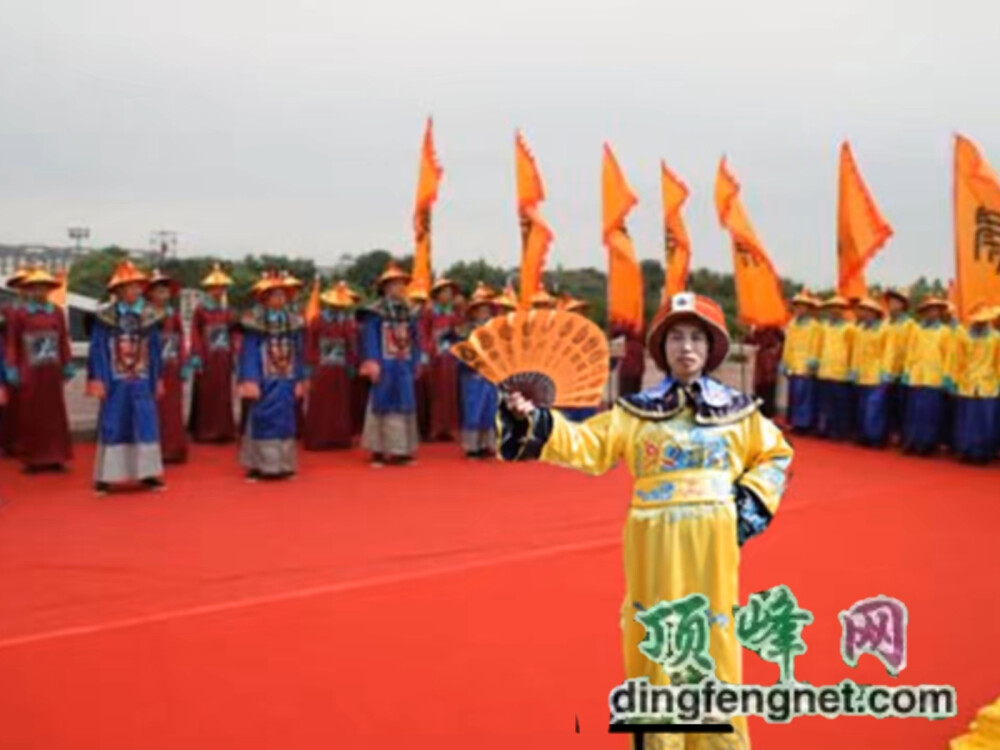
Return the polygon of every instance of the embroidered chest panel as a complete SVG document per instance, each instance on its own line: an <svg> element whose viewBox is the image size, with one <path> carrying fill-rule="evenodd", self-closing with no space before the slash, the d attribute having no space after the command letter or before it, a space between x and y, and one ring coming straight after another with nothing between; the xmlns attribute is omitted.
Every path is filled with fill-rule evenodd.
<svg viewBox="0 0 1000 750"><path fill-rule="evenodd" d="M319 340L319 364L326 367L343 366L346 364L346 341L343 337L327 336L322 336Z"/></svg>
<svg viewBox="0 0 1000 750"><path fill-rule="evenodd" d="M284 379L290 379L294 377L296 350L296 342L290 335L266 335L262 347L262 357L263 373L265 378Z"/></svg>
<svg viewBox="0 0 1000 750"><path fill-rule="evenodd" d="M110 357L112 376L116 379L138 379L149 375L149 355L148 338L145 331L140 327L138 316L127 315L119 318L119 325L112 332L109 338Z"/></svg>
<svg viewBox="0 0 1000 750"><path fill-rule="evenodd" d="M729 447L729 428L697 425L686 415L663 422L646 422L639 430L637 436L634 472L639 477L696 469L719 471L728 471L733 468Z"/></svg>
<svg viewBox="0 0 1000 750"><path fill-rule="evenodd" d="M161 356L164 363L172 363L179 361L180 351L180 335L175 332L170 332L161 334Z"/></svg>
<svg viewBox="0 0 1000 750"><path fill-rule="evenodd" d="M231 338L228 324L222 323L211 323L205 326L205 341L209 352L218 351L229 351L231 347Z"/></svg>
<svg viewBox="0 0 1000 750"><path fill-rule="evenodd" d="M35 330L23 333L23 345L29 367L37 367L46 366L58 363L60 359L59 337L56 331Z"/></svg>
<svg viewBox="0 0 1000 750"><path fill-rule="evenodd" d="M409 323L405 321L396 321L384 320L381 325L382 353L384 358L406 360L411 359L413 343Z"/></svg>

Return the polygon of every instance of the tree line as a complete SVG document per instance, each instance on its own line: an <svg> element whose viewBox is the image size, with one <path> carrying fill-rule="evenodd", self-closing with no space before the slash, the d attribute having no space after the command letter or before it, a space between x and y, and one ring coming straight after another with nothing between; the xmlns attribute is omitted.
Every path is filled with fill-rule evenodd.
<svg viewBox="0 0 1000 750"><path fill-rule="evenodd" d="M249 304L251 288L262 272L271 269L283 269L310 285L318 274L324 286L342 279L367 297L371 295L377 279L392 258L409 271L412 267L413 256L396 257L381 248L355 255L343 255L332 268L320 270L313 260L265 254L247 256L240 260L228 261L208 256L163 259L159 267L186 288L196 288L218 261L235 282L229 297L234 306ZM555 294L568 294L589 303L588 316L603 327L607 319L606 272L595 268L568 269L558 266L543 275L545 287ZM75 261L70 270L69 288L72 292L98 299L104 298L106 284L118 262L128 257L127 251L116 246L88 252ZM483 259L454 263L443 270L443 275L458 283L465 294L470 294L480 280L495 289L501 289L509 282L516 287L520 269L493 265ZM723 307L731 331L738 334L742 332L736 318L736 295L733 275L698 267L690 272L688 286L691 291L711 297ZM660 304L664 280L664 269L660 262L648 259L641 262L644 287L644 309L647 324ZM930 294L943 295L946 289L939 279L930 281L921 276L912 286L914 300L919 300ZM782 279L782 287L786 298L790 298L804 286L792 279ZM833 294L833 289L813 289L822 296Z"/></svg>

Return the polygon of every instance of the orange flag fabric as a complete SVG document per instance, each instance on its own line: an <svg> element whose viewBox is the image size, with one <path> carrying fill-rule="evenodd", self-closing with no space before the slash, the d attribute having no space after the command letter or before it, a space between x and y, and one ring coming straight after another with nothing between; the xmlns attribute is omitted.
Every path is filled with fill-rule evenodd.
<svg viewBox="0 0 1000 750"><path fill-rule="evenodd" d="M320 291L321 283L318 274L314 280L308 301L304 313L305 322L309 323L318 318L321 310L320 299L321 292Z"/></svg>
<svg viewBox="0 0 1000 750"><path fill-rule="evenodd" d="M868 295L864 271L868 263L882 248L894 232L881 214L859 172L849 145L845 140L841 147L840 156L837 224L838 283L837 288L839 294L849 299L859 299Z"/></svg>
<svg viewBox="0 0 1000 750"><path fill-rule="evenodd" d="M715 202L720 223L730 234L732 243L735 280L739 320L745 325L763 326L784 326L790 318L782 293L780 279L771 262L763 243L759 240L739 197L740 185L728 169L724 157L719 164L715 188Z"/></svg>
<svg viewBox="0 0 1000 750"><path fill-rule="evenodd" d="M522 240L522 255L520 277L520 305L524 308L530 308L532 296L542 289L542 275L553 233L540 214L538 206L545 197L544 186L535 159L521 133L516 133L515 138L515 160L517 191L517 204Z"/></svg>
<svg viewBox="0 0 1000 750"><path fill-rule="evenodd" d="M688 186L666 167L665 162L661 162L661 176L664 219L665 255L665 276L664 299L686 289L690 265L691 249L689 237L680 212L689 194Z"/></svg>
<svg viewBox="0 0 1000 750"><path fill-rule="evenodd" d="M428 117L421 152L414 213L415 247L412 284L426 293L430 292L432 275L431 252L431 231L432 207L437 199L439 185L444 172L438 161L434 147L432 119Z"/></svg>
<svg viewBox="0 0 1000 750"><path fill-rule="evenodd" d="M641 270L625 225L625 219L628 213L639 201L627 183L609 145L604 144L602 174L603 240L608 252L609 263L608 280L608 318L611 329L640 333L643 326L643 290Z"/></svg>
<svg viewBox="0 0 1000 750"><path fill-rule="evenodd" d="M972 142L960 135L956 135L954 161L954 221L956 264L956 309L959 317L964 323L980 305L993 306L1000 304L1000 181Z"/></svg>
<svg viewBox="0 0 1000 750"><path fill-rule="evenodd" d="M62 268L55 274L56 278L59 282L59 286L51 290L47 297L47 301L65 310L67 306L68 286L68 273L66 269Z"/></svg>

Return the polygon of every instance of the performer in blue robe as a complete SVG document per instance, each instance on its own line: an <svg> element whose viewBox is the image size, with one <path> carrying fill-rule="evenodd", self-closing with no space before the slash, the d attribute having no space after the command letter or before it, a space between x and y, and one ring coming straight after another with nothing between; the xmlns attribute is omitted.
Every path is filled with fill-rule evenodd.
<svg viewBox="0 0 1000 750"><path fill-rule="evenodd" d="M288 298L298 283L289 277L270 274L261 279L254 288L258 303L241 318L243 336L237 375L239 395L249 403L242 438L240 458L249 479L291 477L297 470L296 435L297 431L296 402L303 397L307 377L304 361L304 319L288 307Z"/></svg>
<svg viewBox="0 0 1000 750"><path fill-rule="evenodd" d="M496 444L496 416L498 404L498 392L495 385L460 361L459 366L459 382L461 425L461 441L466 457L476 459L494 457ZM492 292L481 282L471 296L466 309L468 320L461 333L467 334L477 327L487 322L493 313Z"/></svg>
<svg viewBox="0 0 1000 750"><path fill-rule="evenodd" d="M137 480L151 489L161 489L163 470L156 400L162 393L159 327L160 317L141 297L149 277L126 260L117 267L107 288L116 299L97 311L92 332L88 364L88 393L101 400L97 431L97 448L94 471L95 490L102 495L107 493L112 484Z"/></svg>
<svg viewBox="0 0 1000 750"><path fill-rule="evenodd" d="M375 303L359 311L361 361L360 374L371 380L372 384L362 437L362 447L371 452L373 465L377 467L385 463L404 464L414 461L418 442L415 387L415 379L422 362L422 348L417 325L406 296L406 288L411 276L391 262L376 284L381 296Z"/></svg>

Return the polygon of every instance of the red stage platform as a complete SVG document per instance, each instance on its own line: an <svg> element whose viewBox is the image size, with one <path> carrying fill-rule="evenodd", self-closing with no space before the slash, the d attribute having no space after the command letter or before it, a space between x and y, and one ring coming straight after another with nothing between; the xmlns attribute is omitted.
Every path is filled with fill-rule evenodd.
<svg viewBox="0 0 1000 750"><path fill-rule="evenodd" d="M4 750L304 750L338 748L625 748L626 739L607 735L607 694L622 679L617 618L622 590L620 535L630 481L624 470L597 479L549 466L468 463L453 445L424 447L417 467L370 469L360 453L304 455L301 478L281 483L244 483L232 448L194 448L190 464L170 470L166 493L94 496L89 486L91 447L79 445L77 465L70 474L24 477L10 460L0 462L0 743ZM778 726L752 720L754 747L770 750L943 750L982 706L1000 696L1000 579L995 555L1000 521L1000 471L798 439L793 483L773 528L744 549L743 596L784 582L816 619L804 632L809 651L796 662L796 678L813 683L950 684L957 686L960 716L952 720L811 719ZM859 599L880 594L899 597L910 610L908 666L896 681L869 655L853 670L840 661L838 613ZM773 684L777 669L746 652L746 682Z"/></svg>

